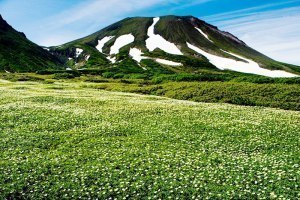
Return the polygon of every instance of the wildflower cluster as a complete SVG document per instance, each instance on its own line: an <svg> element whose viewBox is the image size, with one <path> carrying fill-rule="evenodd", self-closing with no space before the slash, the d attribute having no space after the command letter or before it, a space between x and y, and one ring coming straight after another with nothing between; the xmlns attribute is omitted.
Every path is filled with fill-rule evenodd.
<svg viewBox="0 0 300 200"><path fill-rule="evenodd" d="M0 193L0 199L150 199L299 199L299 153L300 113L296 111L289 111L252 107L244 107L221 104L203 104L157 97L76 88L76 83L63 83L54 87L42 84L0 83Z"/></svg>

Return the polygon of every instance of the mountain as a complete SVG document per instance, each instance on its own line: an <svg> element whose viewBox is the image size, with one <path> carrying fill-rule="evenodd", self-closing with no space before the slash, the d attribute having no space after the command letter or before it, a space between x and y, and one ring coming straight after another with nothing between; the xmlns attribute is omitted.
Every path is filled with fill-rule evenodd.
<svg viewBox="0 0 300 200"><path fill-rule="evenodd" d="M12 27L3 19L0 14L0 71L16 72L29 71L34 71L44 69L53 69L62 68L63 64L57 58L41 47L35 44L26 38L25 34L17 31Z"/></svg>
<svg viewBox="0 0 300 200"><path fill-rule="evenodd" d="M214 71L218 72L223 71L233 71L267 76L272 77L292 77L300 73L300 67L279 62L272 59L264 55L253 49L230 33L219 30L218 28L192 16L166 16L162 17L152 18L143 17L127 18L109 26L93 34L57 47L50 47L50 52L72 68L80 69L85 68L109 69L115 73L149 73L169 73L186 72L199 73L204 70Z"/></svg>

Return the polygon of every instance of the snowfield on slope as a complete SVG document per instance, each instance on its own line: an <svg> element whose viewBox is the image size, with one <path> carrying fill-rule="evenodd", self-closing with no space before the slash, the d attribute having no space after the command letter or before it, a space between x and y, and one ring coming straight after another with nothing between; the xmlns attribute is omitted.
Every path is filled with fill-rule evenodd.
<svg viewBox="0 0 300 200"><path fill-rule="evenodd" d="M102 38L104 39L98 40L98 46L97 44L96 48L99 52L103 53L103 48L105 44L113 38L115 37L113 36L105 36L107 37Z"/></svg>
<svg viewBox="0 0 300 200"><path fill-rule="evenodd" d="M129 54L133 59L134 60L138 62L139 63L140 63L142 59L150 59L147 57L142 56L142 54L143 54L141 50L136 48L131 48Z"/></svg>
<svg viewBox="0 0 300 200"><path fill-rule="evenodd" d="M238 55L229 52L225 52L243 60L248 61L246 62L238 61L231 59L218 56L210 54L191 44L187 42L187 44L189 48L206 57L210 62L211 63L221 70L230 70L239 72L246 73L261 75L269 77L279 78L280 77L297 77L297 75L283 71L279 70L270 70L262 68L255 62Z"/></svg>
<svg viewBox="0 0 300 200"><path fill-rule="evenodd" d="M214 43L210 38L209 40L209 36L203 32L200 28L195 27L206 39L213 43Z"/></svg>
<svg viewBox="0 0 300 200"><path fill-rule="evenodd" d="M142 56L142 54L143 54L141 50L136 48L131 48L129 54L133 59L134 60L138 62L139 63L140 63L142 59L150 59L147 57ZM143 69L144 70L148 70L144 67L143 67L139 64Z"/></svg>
<svg viewBox="0 0 300 200"><path fill-rule="evenodd" d="M159 35L156 35L154 30L156 25L160 19L159 17L153 19L153 24L149 27L148 31L148 35L149 37L146 41L146 47L150 50L148 51L153 51L157 48L158 48L168 53L178 55L183 55L182 53L174 43L169 42Z"/></svg>
<svg viewBox="0 0 300 200"><path fill-rule="evenodd" d="M161 64L173 66L182 66L182 63L175 62L164 59L155 59L155 61Z"/></svg>
<svg viewBox="0 0 300 200"><path fill-rule="evenodd" d="M117 38L114 44L111 48L110 53L110 55L114 54L118 54L120 49L125 46L133 42L134 42L135 38L132 34L125 34L127 35L123 35Z"/></svg>
<svg viewBox="0 0 300 200"><path fill-rule="evenodd" d="M86 55L85 58L86 61L88 61L90 57L90 55Z"/></svg>
<svg viewBox="0 0 300 200"><path fill-rule="evenodd" d="M140 60L147 59L153 59L149 57L142 56L142 54L143 54L141 50L136 48L131 48L129 53L132 58L139 63L142 61ZM161 59L157 58L158 59L154 59L154 60L159 63L161 64L173 66L182 66L182 64L177 62L170 61L165 59Z"/></svg>
<svg viewBox="0 0 300 200"><path fill-rule="evenodd" d="M77 48L76 49L76 58L78 58L81 54L83 51L83 49Z"/></svg>
<svg viewBox="0 0 300 200"><path fill-rule="evenodd" d="M110 62L114 64L115 62L116 64L116 57L113 57L110 56L106 57Z"/></svg>

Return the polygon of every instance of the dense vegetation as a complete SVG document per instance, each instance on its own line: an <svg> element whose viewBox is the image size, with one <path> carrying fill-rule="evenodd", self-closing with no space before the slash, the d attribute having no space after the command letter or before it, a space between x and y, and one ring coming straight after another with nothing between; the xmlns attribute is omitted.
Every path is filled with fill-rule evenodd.
<svg viewBox="0 0 300 200"><path fill-rule="evenodd" d="M30 71L32 72L43 69L62 69L62 64L56 57L52 55L41 47L35 44L27 39L24 33L21 33L13 29L7 22L2 19L0 14L0 71L4 71L4 70L12 72L26 72Z"/></svg>
<svg viewBox="0 0 300 200"><path fill-rule="evenodd" d="M113 68L114 71L98 70L72 71L41 71L40 74L0 74L0 78L11 81L33 81L51 83L59 81L76 82L80 83L80 87L85 88L90 88L114 91L156 95L168 97L183 100L189 100L199 102L222 103L226 103L250 106L261 106L279 108L290 110L300 110L300 78L269 78L260 76L248 75L242 76L233 72L223 73L179 74L159 75L155 74L155 70L163 70L160 68L153 68L152 75L140 73L124 74L122 70L143 70L139 67L127 67L123 67Z"/></svg>
<svg viewBox="0 0 300 200"><path fill-rule="evenodd" d="M84 87L88 87L113 91L131 92L136 93L158 95L177 99L201 102L227 103L251 106L261 106L279 108L291 110L300 110L300 89L299 85L269 84L236 83L232 82L225 83L219 82L204 82L200 83L194 82L180 82L182 83L171 82L163 84L143 86L143 84L130 84L121 81L121 83L102 83L90 85L89 83Z"/></svg>
<svg viewBox="0 0 300 200"><path fill-rule="evenodd" d="M121 198L158 199L280 199L299 199L299 153L300 113L296 111L289 111L252 107L243 107L224 104L207 104L173 100L159 97L109 92L86 88L82 89L80 82L58 82L49 84L30 82L10 82L0 81L0 121L5 123L0 123L0 172L0 199L96 199Z"/></svg>

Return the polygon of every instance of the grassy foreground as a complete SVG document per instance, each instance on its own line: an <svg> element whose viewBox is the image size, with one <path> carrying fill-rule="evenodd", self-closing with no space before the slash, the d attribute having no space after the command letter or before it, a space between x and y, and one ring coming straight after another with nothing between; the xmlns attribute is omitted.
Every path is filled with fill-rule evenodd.
<svg viewBox="0 0 300 200"><path fill-rule="evenodd" d="M223 104L209 104L175 100L159 97L104 91L91 88L82 88L76 83L65 83L47 84L28 82L27 83L0 81L0 199L76 199L80 198L119 199L271 199L299 199L300 127L300 112L258 107L246 107Z"/></svg>

